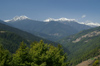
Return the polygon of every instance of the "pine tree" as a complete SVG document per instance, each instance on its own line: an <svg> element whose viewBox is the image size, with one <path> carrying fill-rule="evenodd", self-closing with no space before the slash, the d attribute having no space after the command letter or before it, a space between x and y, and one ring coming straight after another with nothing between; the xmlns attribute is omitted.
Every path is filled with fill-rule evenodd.
<svg viewBox="0 0 100 66"><path fill-rule="evenodd" d="M17 53L13 54L13 58L12 63L13 66L30 66L29 60L30 58L28 57L30 57L28 52L29 48L26 46L27 45L23 43L25 42L21 42L20 46L16 52Z"/></svg>
<svg viewBox="0 0 100 66"><path fill-rule="evenodd" d="M31 44L31 47L29 52L31 56L32 64L32 66L36 65L37 66L66 66L67 65L66 61L67 57L66 59L66 54L64 54L63 50L61 46L62 45L58 45L58 47L55 47L49 44L49 45L44 43L43 41L38 42L40 43L36 42Z"/></svg>
<svg viewBox="0 0 100 66"><path fill-rule="evenodd" d="M16 52L17 53L14 53L11 57L11 55L8 50L4 50L2 46L0 46L0 66L65 66L67 65L66 60L67 58L65 53L64 53L62 48L61 45L58 45L58 47L54 47L54 46L50 44L46 44L42 41L38 42L33 42L30 46L30 48L28 48L24 42L21 42L20 46Z"/></svg>
<svg viewBox="0 0 100 66"><path fill-rule="evenodd" d="M0 45L0 66L10 66L11 56L10 52L9 51L4 49L2 45Z"/></svg>

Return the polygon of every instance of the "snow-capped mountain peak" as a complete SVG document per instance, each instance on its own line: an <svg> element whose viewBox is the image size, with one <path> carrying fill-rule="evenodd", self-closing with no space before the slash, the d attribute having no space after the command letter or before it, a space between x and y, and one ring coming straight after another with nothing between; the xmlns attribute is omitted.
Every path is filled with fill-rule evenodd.
<svg viewBox="0 0 100 66"><path fill-rule="evenodd" d="M26 16L16 16L12 19L8 20L4 20L5 22L14 21L27 19L31 19Z"/></svg>
<svg viewBox="0 0 100 66"><path fill-rule="evenodd" d="M15 16L13 19L14 21L19 20L30 19L26 16Z"/></svg>
<svg viewBox="0 0 100 66"><path fill-rule="evenodd" d="M57 19L51 18L47 18L49 19L44 20L44 22L56 21L66 21L70 22L71 21L75 21L76 23L76 20L74 19L62 18Z"/></svg>

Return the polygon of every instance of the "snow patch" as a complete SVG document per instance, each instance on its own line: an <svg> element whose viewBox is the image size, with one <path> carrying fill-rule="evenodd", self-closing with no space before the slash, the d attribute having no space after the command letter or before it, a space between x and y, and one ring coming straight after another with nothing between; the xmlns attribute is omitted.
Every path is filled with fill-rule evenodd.
<svg viewBox="0 0 100 66"><path fill-rule="evenodd" d="M51 18L49 18L43 21L45 22L58 21L65 22L65 21L70 22L74 21L72 22L78 22L76 23L87 25L93 27L100 26L100 23L95 23L91 21L88 20L84 22L80 22L75 19L62 18L57 19ZM82 16L83 18L87 16L85 15Z"/></svg>
<svg viewBox="0 0 100 66"><path fill-rule="evenodd" d="M95 23L91 21L86 20L88 21L84 22L79 22L77 23L87 25L93 27L100 26L100 23Z"/></svg>
<svg viewBox="0 0 100 66"><path fill-rule="evenodd" d="M12 19L8 20L4 20L5 22L14 21L27 19L31 19L26 16L16 16Z"/></svg>
<svg viewBox="0 0 100 66"><path fill-rule="evenodd" d="M75 21L76 23L76 20L74 19L62 18L57 19L51 18L47 18L49 19L44 20L44 22L56 21L66 21L70 22L71 21Z"/></svg>

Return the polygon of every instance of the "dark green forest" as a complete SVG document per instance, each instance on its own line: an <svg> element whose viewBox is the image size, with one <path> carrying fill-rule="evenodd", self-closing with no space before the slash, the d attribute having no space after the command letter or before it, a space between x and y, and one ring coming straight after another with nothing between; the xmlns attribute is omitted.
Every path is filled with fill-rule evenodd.
<svg viewBox="0 0 100 66"><path fill-rule="evenodd" d="M18 48L21 41L24 41L29 47L29 43L31 43L27 40L16 34L8 31L4 31L0 30L0 44L2 44L3 45L5 49L7 49L12 53L14 53Z"/></svg>
<svg viewBox="0 0 100 66"><path fill-rule="evenodd" d="M42 40L39 42L33 42L29 45L31 46L29 47L25 44L27 43L21 42L19 47L16 51L15 53L10 53L8 50L4 49L2 45L0 45L0 66L67 66L68 64L66 61L67 57L66 52L65 54L61 46L62 45L58 45L57 47L52 46L54 45L49 44L49 45L44 43Z"/></svg>

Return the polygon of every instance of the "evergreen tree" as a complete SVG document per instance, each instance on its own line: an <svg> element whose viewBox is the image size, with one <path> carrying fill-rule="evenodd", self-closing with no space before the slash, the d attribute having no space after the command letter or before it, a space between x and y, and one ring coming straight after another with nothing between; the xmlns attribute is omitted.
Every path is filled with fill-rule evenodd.
<svg viewBox="0 0 100 66"><path fill-rule="evenodd" d="M13 54L13 58L12 63L13 66L30 66L29 60L30 58L28 57L30 57L28 52L29 48L26 46L27 45L23 43L25 42L21 42L19 49L17 50L15 54Z"/></svg>
<svg viewBox="0 0 100 66"><path fill-rule="evenodd" d="M38 42L40 43L36 42L32 43L31 46L30 51L29 52L31 56L32 64L30 65L35 66L33 65L40 66L65 66L68 64L64 61L66 61L66 54L64 54L63 49L62 50L61 45L58 45L58 47L55 47L49 44L48 46L48 44L44 44L44 42L42 41Z"/></svg>
<svg viewBox="0 0 100 66"><path fill-rule="evenodd" d="M0 45L0 66L65 66L67 65L66 60L66 54L64 54L63 50L61 46L62 45L58 45L58 47L54 47L53 45L49 44L50 45L43 43L45 42L42 41L38 42L33 42L30 47L29 49L24 42L21 42L20 46L16 52L16 53L11 56L11 55L8 50L3 49L2 45L1 47Z"/></svg>
<svg viewBox="0 0 100 66"><path fill-rule="evenodd" d="M2 45L0 45L0 66L10 66L11 56L10 52L9 51L4 49Z"/></svg>

